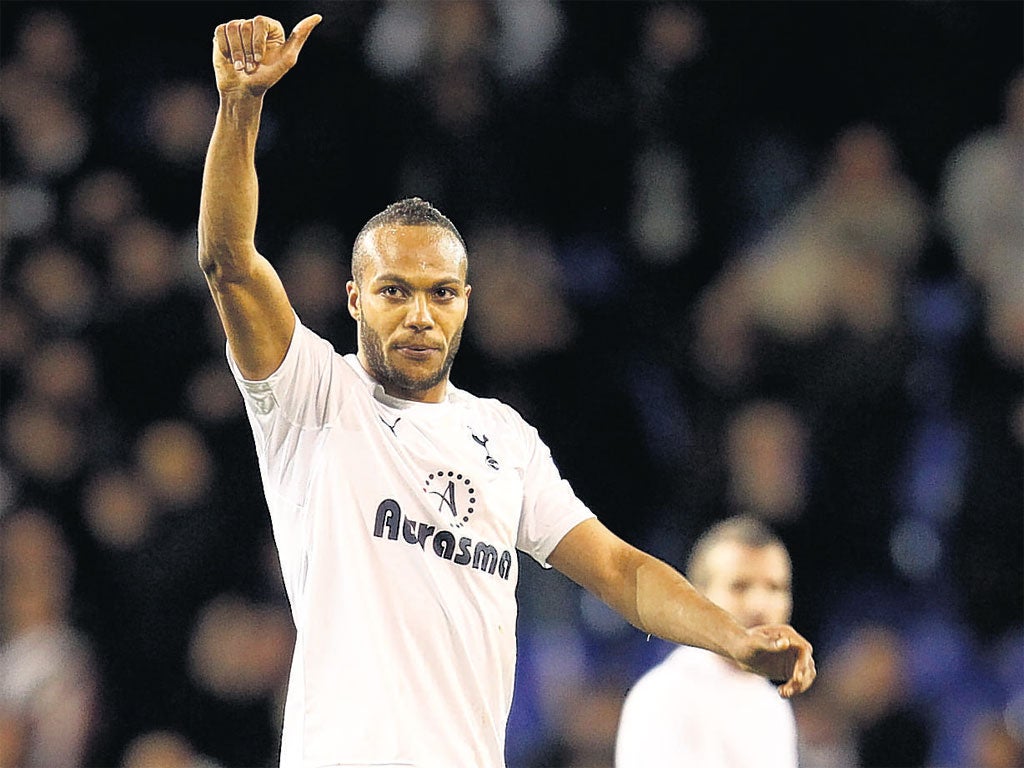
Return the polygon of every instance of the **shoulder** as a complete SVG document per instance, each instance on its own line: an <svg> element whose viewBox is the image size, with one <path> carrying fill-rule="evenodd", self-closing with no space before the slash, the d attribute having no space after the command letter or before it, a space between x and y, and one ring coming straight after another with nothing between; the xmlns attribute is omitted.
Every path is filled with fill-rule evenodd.
<svg viewBox="0 0 1024 768"><path fill-rule="evenodd" d="M450 384L450 393L452 402L476 413L484 416L509 428L526 432L537 432L534 428L520 413L516 408L496 398L479 396Z"/></svg>
<svg viewBox="0 0 1024 768"><path fill-rule="evenodd" d="M292 343L281 369L287 371L290 367L292 374L304 379L320 379L331 388L340 385L347 389L355 385L364 385L359 388L371 391L375 383L363 369L354 353L343 354L337 351L333 343L306 326L299 324L296 328Z"/></svg>
<svg viewBox="0 0 1024 768"><path fill-rule="evenodd" d="M297 372L305 372L309 369L322 369L341 362L344 358L335 348L331 342L312 329L302 323L301 319L295 315L295 326L284 357L278 369L265 380L269 380Z"/></svg>

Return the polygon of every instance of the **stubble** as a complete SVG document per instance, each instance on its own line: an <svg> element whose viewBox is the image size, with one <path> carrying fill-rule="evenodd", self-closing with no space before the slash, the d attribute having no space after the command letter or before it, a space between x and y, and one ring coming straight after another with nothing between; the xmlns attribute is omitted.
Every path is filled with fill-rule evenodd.
<svg viewBox="0 0 1024 768"><path fill-rule="evenodd" d="M421 376L412 376L398 369L388 362L384 347L384 342L380 335L366 322L358 322L358 330L360 343L372 376L388 392L418 393L432 389L447 379L461 343L462 328L452 337L443 364L436 370Z"/></svg>

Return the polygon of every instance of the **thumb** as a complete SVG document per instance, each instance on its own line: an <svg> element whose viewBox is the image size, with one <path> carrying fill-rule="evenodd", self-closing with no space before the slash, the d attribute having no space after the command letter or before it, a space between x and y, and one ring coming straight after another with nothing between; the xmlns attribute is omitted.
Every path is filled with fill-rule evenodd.
<svg viewBox="0 0 1024 768"><path fill-rule="evenodd" d="M285 46L293 56L297 56L314 28L323 20L321 14L313 14L299 21L293 29L286 42Z"/></svg>

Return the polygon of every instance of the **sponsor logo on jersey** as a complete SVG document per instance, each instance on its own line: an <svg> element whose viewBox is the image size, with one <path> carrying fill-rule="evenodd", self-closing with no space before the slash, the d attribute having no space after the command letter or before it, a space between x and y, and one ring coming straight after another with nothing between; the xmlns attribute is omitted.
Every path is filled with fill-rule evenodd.
<svg viewBox="0 0 1024 768"><path fill-rule="evenodd" d="M483 541L475 541L467 536L457 537L451 530L439 529L434 525L417 521L405 514L396 500L388 498L379 503L376 513L373 535L379 538L419 546L424 552L431 551L435 555L456 565L467 567L507 580L511 572L513 560L512 553L507 550L499 551L495 546Z"/></svg>
<svg viewBox="0 0 1024 768"><path fill-rule="evenodd" d="M438 512L444 515L450 515L452 526L459 528L468 523L476 508L476 490L471 479L455 471L439 470L428 475L423 484L423 491L429 496L436 497L438 505Z"/></svg>

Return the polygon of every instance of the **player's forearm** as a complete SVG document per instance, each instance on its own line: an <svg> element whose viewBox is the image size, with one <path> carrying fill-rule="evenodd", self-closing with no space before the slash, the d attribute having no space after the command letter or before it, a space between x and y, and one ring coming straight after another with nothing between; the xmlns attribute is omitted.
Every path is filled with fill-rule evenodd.
<svg viewBox="0 0 1024 768"><path fill-rule="evenodd" d="M263 98L258 96L228 94L222 96L204 168L198 228L200 266L210 279L221 281L238 279L248 272L255 254L254 238L258 209L258 183L255 165L255 150Z"/></svg>
<svg viewBox="0 0 1024 768"><path fill-rule="evenodd" d="M676 643L701 647L732 658L744 647L746 631L734 618L700 594L680 573L665 563L627 543L612 533L595 518L578 525L565 535L548 557L548 562L562 573L596 595L642 631Z"/></svg>
<svg viewBox="0 0 1024 768"><path fill-rule="evenodd" d="M732 616L705 598L678 572L656 558L642 554L635 565L633 582L636 625L645 632L675 643L700 647L731 658L747 632Z"/></svg>

